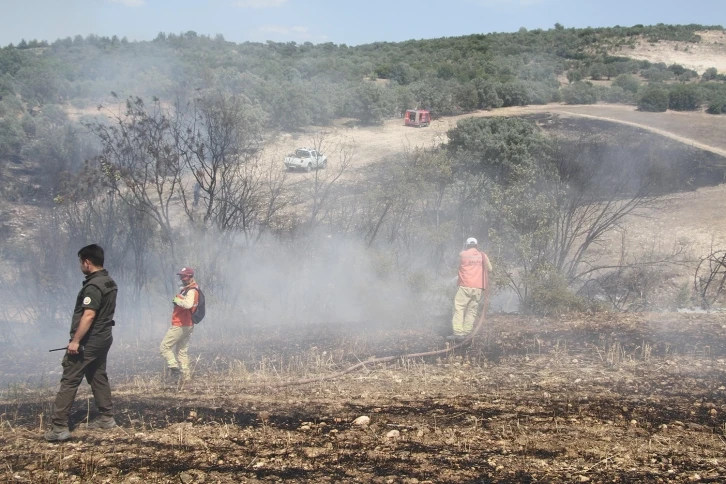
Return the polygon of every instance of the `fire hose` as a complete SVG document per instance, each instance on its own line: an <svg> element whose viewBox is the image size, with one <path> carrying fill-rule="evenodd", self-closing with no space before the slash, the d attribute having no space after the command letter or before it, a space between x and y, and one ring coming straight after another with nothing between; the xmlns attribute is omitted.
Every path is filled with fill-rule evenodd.
<svg viewBox="0 0 726 484"><path fill-rule="evenodd" d="M483 326L486 319L486 314L489 303L489 284L486 284L482 306L472 331L461 341L449 347L442 349L416 353L403 353L395 355L382 357L371 357L340 371L324 375L273 384L260 385L260 386L276 388L301 385L319 382L338 378L357 370L372 364L383 363L393 361L399 358L418 358L435 356L449 353L457 349L469 345L473 339Z"/></svg>

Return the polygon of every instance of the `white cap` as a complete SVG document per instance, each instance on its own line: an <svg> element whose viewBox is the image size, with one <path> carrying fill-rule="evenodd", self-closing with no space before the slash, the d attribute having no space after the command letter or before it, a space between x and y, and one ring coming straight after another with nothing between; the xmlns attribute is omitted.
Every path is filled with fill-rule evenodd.
<svg viewBox="0 0 726 484"><path fill-rule="evenodd" d="M478 243L476 238L471 237L466 240L466 245L477 245Z"/></svg>

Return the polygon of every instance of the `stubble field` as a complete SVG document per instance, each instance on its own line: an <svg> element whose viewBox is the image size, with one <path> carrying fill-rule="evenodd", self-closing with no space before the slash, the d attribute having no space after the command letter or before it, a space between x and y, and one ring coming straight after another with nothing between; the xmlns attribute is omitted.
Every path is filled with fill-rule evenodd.
<svg viewBox="0 0 726 484"><path fill-rule="evenodd" d="M379 482L384 483L503 482L722 482L726 477L724 429L726 425L726 314L653 313L637 315L601 314L538 319L498 315L490 318L471 346L429 359L399 359L386 365L373 365L340 378L302 386L275 386L299 378L330 373L370 357L444 348L444 320L396 330L332 324L301 328L269 328L235 338L199 333L191 348L196 360L193 379L179 386L162 382L159 360L153 349L115 345L110 364L119 428L108 431L84 431L83 423L94 416L88 388L84 383L74 408L74 440L61 444L45 443L41 432L56 386L57 376L38 377L39 368L22 383L8 384L0 394L0 482L207 482ZM6 381L13 371L20 376L29 363L22 354L3 355ZM354 425L355 418L369 416L369 425Z"/></svg>

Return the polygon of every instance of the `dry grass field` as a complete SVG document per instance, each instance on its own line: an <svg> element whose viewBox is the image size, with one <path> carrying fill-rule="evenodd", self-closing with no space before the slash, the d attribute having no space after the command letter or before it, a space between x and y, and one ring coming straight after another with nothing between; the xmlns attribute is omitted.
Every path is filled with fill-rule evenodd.
<svg viewBox="0 0 726 484"><path fill-rule="evenodd" d="M0 390L0 482L188 483L281 482L440 483L481 482L723 482L726 477L726 400L726 315L670 314L604 315L544 319L492 316L470 347L430 359L399 359L388 365L373 365L339 379L302 386L274 387L279 383L338 370L371 356L445 348L435 326L402 330L331 325L303 328L280 328L250 333L221 344L199 337L192 349L199 356L192 380L180 387L161 383L158 357L153 351L132 351L124 344L113 349L111 364L119 428L108 431L84 431L90 394L84 383L74 410L74 439L64 444L47 444L40 438L55 386L54 378L37 377L58 363L52 358L34 362L34 375ZM31 358L17 353L0 356L4 371L21 371ZM361 415L370 419L366 426L352 423Z"/></svg>

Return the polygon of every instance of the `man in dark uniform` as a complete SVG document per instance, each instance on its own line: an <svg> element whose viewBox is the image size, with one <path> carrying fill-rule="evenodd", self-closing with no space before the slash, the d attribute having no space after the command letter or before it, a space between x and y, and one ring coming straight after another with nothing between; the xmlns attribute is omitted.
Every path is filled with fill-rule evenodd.
<svg viewBox="0 0 726 484"><path fill-rule="evenodd" d="M110 387L106 371L107 355L112 343L112 331L117 292L117 285L103 267L104 261L104 251L100 246L93 244L79 249L78 256L81 270L86 276L81 289L77 296L70 333L71 339L62 362L63 372L52 415L52 428L45 433L45 439L49 441L64 441L71 438L68 423L69 414L79 386L85 376L91 387L99 414L98 418L88 424L89 429L108 429L117 426L114 418Z"/></svg>

